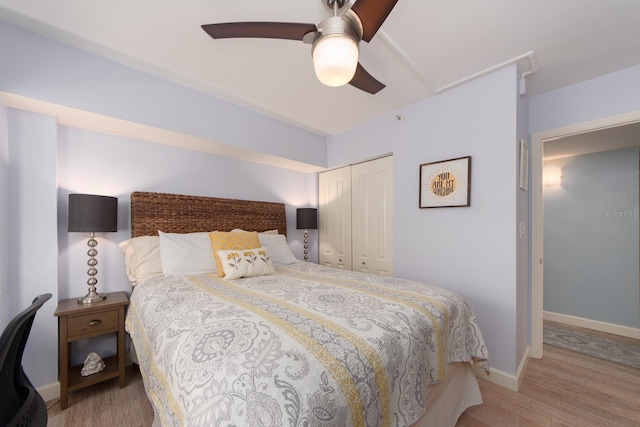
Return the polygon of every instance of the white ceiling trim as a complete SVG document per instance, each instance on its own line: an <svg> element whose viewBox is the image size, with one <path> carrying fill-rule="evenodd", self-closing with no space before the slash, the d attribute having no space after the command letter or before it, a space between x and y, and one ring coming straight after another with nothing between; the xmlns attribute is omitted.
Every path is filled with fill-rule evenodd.
<svg viewBox="0 0 640 427"><path fill-rule="evenodd" d="M55 117L59 124L129 138L152 142L205 153L306 173L314 173L326 170L326 168L259 152L203 138L112 117L52 103L6 92L0 92L0 100L8 107L47 115Z"/></svg>
<svg viewBox="0 0 640 427"><path fill-rule="evenodd" d="M521 78L527 77L538 70L534 56L534 51L530 51L525 53L491 67L490 67L449 84L436 89L436 93L440 93L478 78L496 71L510 65L519 63L524 60L529 60L529 70L525 72L521 73Z"/></svg>
<svg viewBox="0 0 640 427"><path fill-rule="evenodd" d="M396 53L399 58L403 60L416 75L424 84L428 88L431 93L436 93L433 88L433 86L430 82L427 76L422 71L415 63L384 30L381 29L380 28L376 34Z"/></svg>

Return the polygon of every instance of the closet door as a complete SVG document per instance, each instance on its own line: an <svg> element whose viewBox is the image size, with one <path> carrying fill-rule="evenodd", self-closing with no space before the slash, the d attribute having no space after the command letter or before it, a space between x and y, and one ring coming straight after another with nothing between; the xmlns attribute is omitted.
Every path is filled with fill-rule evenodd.
<svg viewBox="0 0 640 427"><path fill-rule="evenodd" d="M352 266L351 225L351 172L349 166L320 173L319 179L319 264L351 270Z"/></svg>
<svg viewBox="0 0 640 427"><path fill-rule="evenodd" d="M389 156L375 160L352 165L351 169L352 213L352 240L353 270L366 272L389 276L393 276L393 157Z"/></svg>

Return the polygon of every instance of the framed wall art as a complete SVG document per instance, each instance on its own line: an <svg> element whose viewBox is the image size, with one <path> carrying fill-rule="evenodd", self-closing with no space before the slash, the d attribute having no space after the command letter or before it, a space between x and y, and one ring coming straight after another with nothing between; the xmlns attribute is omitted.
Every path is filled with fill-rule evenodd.
<svg viewBox="0 0 640 427"><path fill-rule="evenodd" d="M519 186L521 190L527 191L528 187L528 145L524 139L520 139L520 147L519 178Z"/></svg>
<svg viewBox="0 0 640 427"><path fill-rule="evenodd" d="M470 207L471 156L467 156L458 158L423 164L420 165L420 177L419 208L462 207Z"/></svg>

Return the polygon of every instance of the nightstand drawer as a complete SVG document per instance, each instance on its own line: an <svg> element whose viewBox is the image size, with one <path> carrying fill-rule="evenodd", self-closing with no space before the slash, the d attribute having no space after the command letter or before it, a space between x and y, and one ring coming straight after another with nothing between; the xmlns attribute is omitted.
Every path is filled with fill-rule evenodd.
<svg viewBox="0 0 640 427"><path fill-rule="evenodd" d="M118 329L118 310L111 310L102 312L73 317L68 317L68 338L71 339L78 336L91 335L110 330L114 331Z"/></svg>

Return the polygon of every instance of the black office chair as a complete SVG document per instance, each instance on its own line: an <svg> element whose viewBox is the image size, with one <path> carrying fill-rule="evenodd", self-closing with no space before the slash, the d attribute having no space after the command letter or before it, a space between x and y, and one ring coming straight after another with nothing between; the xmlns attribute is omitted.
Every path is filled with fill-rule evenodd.
<svg viewBox="0 0 640 427"><path fill-rule="evenodd" d="M22 357L29 334L37 311L52 295L48 293L36 297L28 308L16 316L7 326L0 337L0 426L20 427L25 426L41 426L46 427L48 418L46 405L43 399L31 383L25 373L22 366Z"/></svg>

